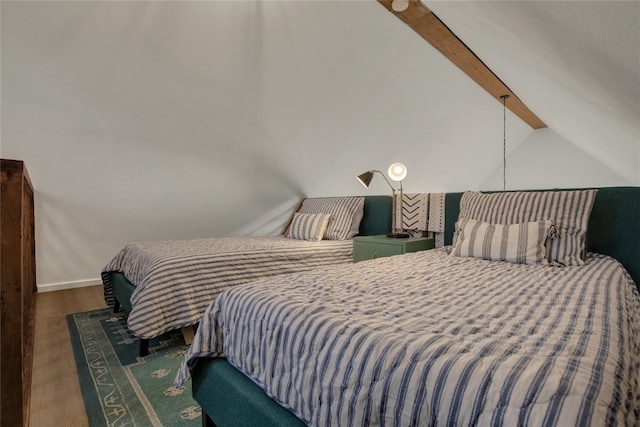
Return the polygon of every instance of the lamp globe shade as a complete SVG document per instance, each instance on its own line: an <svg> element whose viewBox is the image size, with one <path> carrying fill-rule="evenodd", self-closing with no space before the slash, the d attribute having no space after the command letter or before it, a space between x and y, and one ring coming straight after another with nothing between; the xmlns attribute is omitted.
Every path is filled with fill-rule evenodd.
<svg viewBox="0 0 640 427"><path fill-rule="evenodd" d="M394 181L401 181L405 178L407 174L407 170L404 164L400 163L394 163L389 167L388 172L388 174L390 178Z"/></svg>

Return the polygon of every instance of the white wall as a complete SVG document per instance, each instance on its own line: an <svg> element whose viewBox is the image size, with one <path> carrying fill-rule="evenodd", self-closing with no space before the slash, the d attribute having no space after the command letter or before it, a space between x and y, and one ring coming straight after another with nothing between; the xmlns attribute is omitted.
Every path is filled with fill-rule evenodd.
<svg viewBox="0 0 640 427"><path fill-rule="evenodd" d="M596 158L550 129L541 129L533 132L507 157L506 189L533 189L566 188L609 186L632 186L638 184L628 180ZM503 189L503 164L497 168L493 170L480 186L481 189Z"/></svg>
<svg viewBox="0 0 640 427"><path fill-rule="evenodd" d="M328 2L1 2L2 65L1 157L25 160L36 191L37 280L42 289L96 282L101 268L129 241L278 233L302 196L388 194L388 186L379 178L367 191L356 182L355 175L372 168L385 170L394 161L403 161L409 169L404 191L460 191L465 189L500 188L488 180L502 160L502 105L487 94L399 20L374 1ZM518 162L518 145L525 139L527 156L541 160L547 155L526 139L533 131L509 113L509 151ZM511 178L528 186L547 185L532 168L522 168ZM572 182L593 184L591 172L576 166ZM597 185L617 184L619 179L603 172Z"/></svg>

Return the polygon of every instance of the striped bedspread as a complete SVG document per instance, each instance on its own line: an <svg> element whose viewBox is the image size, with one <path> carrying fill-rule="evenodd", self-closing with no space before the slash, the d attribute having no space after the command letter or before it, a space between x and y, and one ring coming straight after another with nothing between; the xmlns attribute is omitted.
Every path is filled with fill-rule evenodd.
<svg viewBox="0 0 640 427"><path fill-rule="evenodd" d="M281 235L271 236L219 238L141 242L126 245L102 271L105 299L110 306L113 302L113 295L110 271L122 272L128 280L137 286L131 298L132 310L128 317L128 327L137 337L149 339L168 331L196 324L212 301L219 293L235 285L278 274L297 272L339 263L350 263L352 259L352 241L324 241L317 242L289 239Z"/></svg>
<svg viewBox="0 0 640 427"><path fill-rule="evenodd" d="M617 261L603 255L589 254L585 265L577 267L522 265L449 256L445 250L432 250L255 282L234 288L220 295L207 311L176 379L176 385L189 379L189 368L199 357L223 356L262 387L271 397L311 426L498 426L627 426L640 425L640 297L633 281Z"/></svg>

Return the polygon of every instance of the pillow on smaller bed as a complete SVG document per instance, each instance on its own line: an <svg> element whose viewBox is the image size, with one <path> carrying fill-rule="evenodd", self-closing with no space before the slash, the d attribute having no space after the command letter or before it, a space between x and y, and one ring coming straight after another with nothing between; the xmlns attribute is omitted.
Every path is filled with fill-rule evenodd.
<svg viewBox="0 0 640 427"><path fill-rule="evenodd" d="M329 224L324 238L328 240L345 240L353 238L358 233L364 210L364 197L342 197L320 198L313 198L305 199L299 211L300 213L317 214L330 214L332 218Z"/></svg>
<svg viewBox="0 0 640 427"><path fill-rule="evenodd" d="M326 232L329 223L331 219L331 215L327 214L309 214L295 212L287 237L294 239L317 241L322 240Z"/></svg>
<svg viewBox="0 0 640 427"><path fill-rule="evenodd" d="M492 224L472 219L463 219L456 224L456 240L451 252L451 256L472 257L496 261L505 261L520 264L548 264L546 257L547 253L545 243L549 237L551 228L553 224L551 220L531 222L507 225L499 224Z"/></svg>

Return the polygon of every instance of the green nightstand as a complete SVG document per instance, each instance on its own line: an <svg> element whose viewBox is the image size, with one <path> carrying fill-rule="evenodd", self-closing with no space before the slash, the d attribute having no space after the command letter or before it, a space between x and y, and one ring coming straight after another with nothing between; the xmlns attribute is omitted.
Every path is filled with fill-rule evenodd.
<svg viewBox="0 0 640 427"><path fill-rule="evenodd" d="M431 238L420 237L402 238L389 238L384 235L374 235L372 236L357 236L353 238L353 262L357 262L381 257L385 257L402 254L410 252L415 252L434 248L434 240Z"/></svg>

